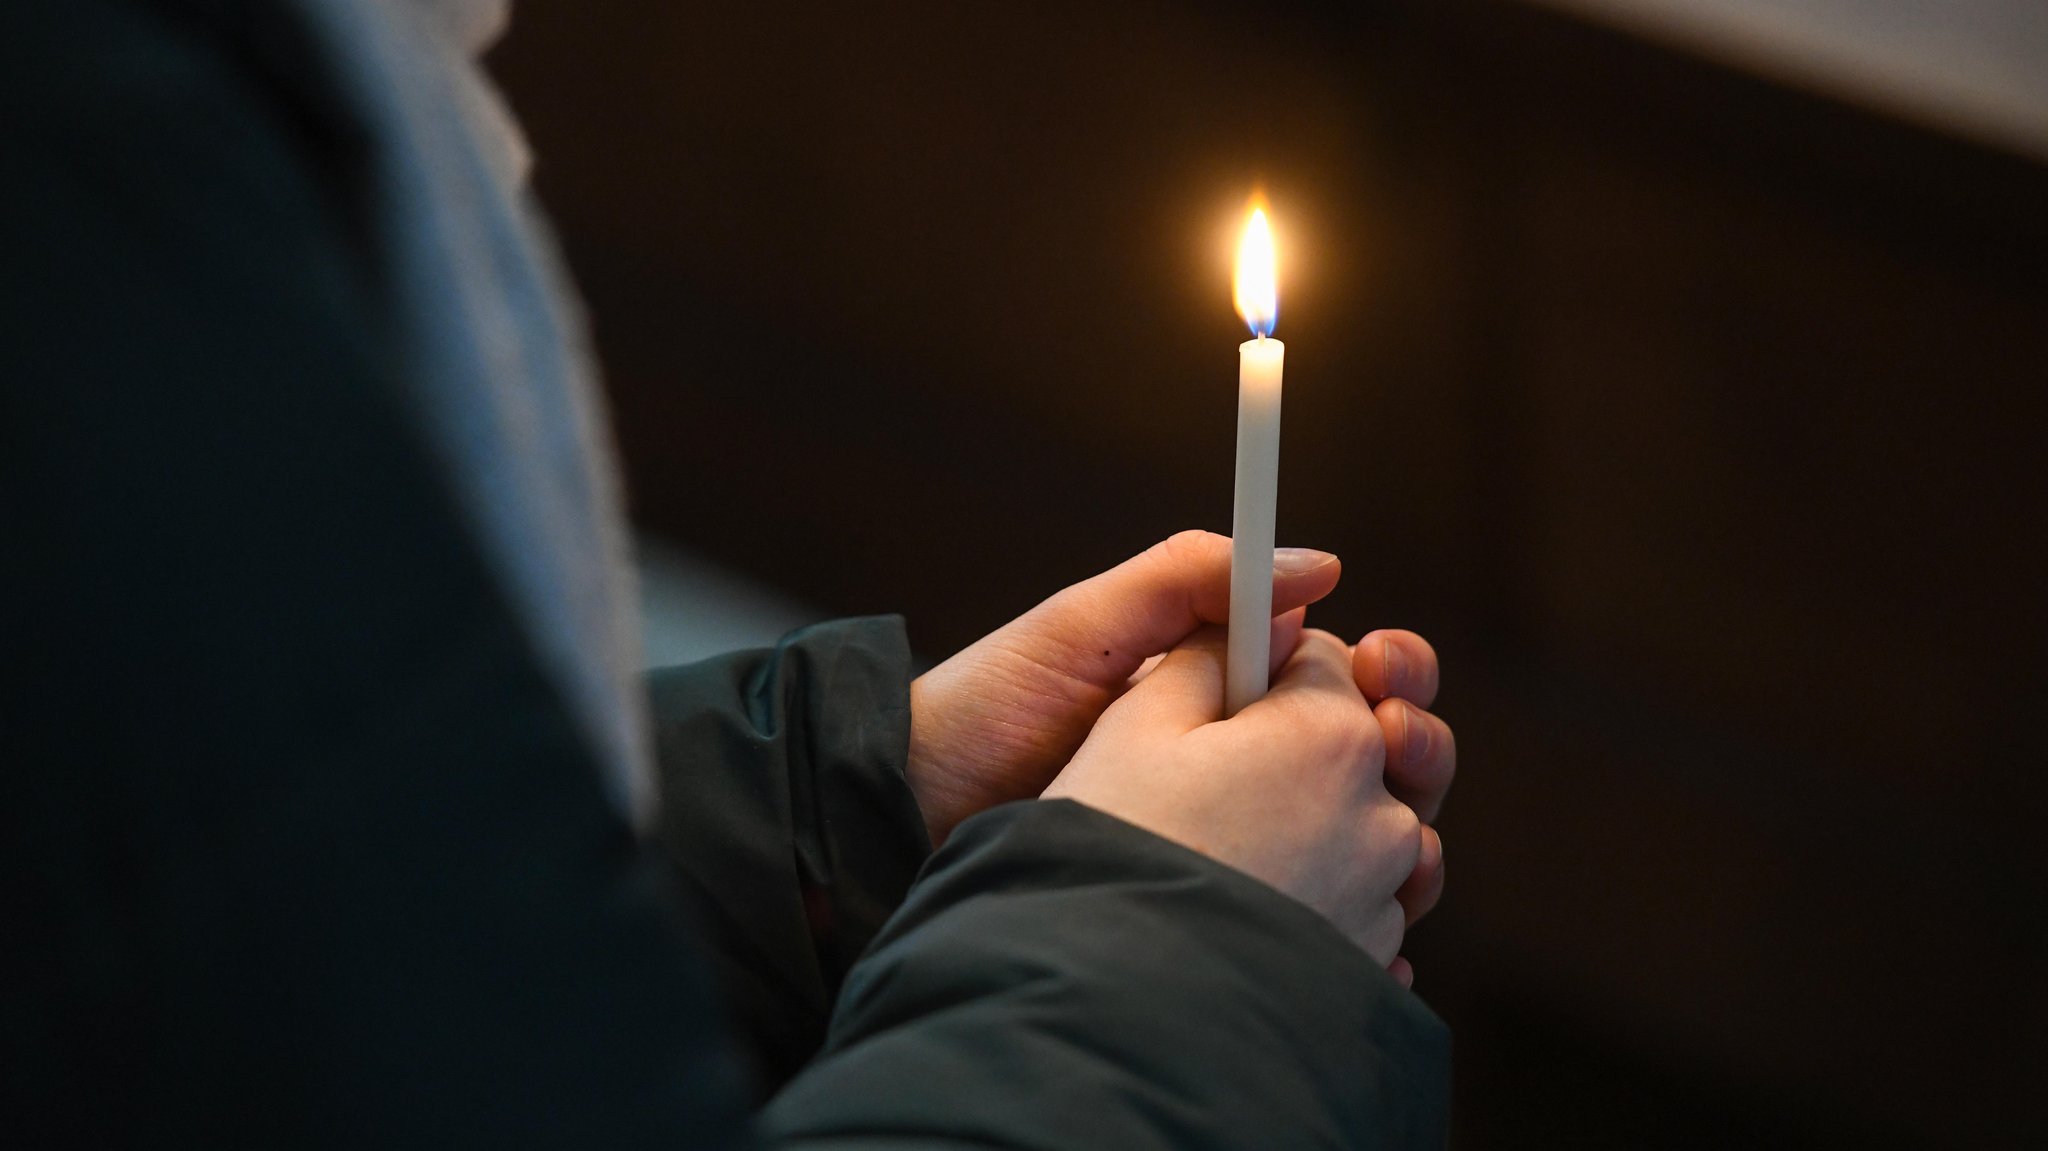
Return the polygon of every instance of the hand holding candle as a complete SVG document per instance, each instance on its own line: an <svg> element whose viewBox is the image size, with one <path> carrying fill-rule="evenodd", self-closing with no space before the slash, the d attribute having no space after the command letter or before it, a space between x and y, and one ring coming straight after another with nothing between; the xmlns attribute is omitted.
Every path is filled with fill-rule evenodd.
<svg viewBox="0 0 2048 1151"><path fill-rule="evenodd" d="M1273 553L1275 534L1279 437L1284 344L1269 337L1277 319L1276 263L1270 230L1263 209L1254 209L1239 250L1234 291L1237 309L1255 336L1241 345L1230 608L1228 631L1225 713L1227 718L1264 695L1268 687Z"/></svg>

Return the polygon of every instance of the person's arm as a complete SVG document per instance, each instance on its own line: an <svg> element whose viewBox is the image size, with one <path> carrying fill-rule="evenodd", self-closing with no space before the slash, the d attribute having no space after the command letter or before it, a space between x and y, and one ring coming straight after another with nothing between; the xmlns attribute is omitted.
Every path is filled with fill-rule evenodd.
<svg viewBox="0 0 2048 1151"><path fill-rule="evenodd" d="M1231 868L1070 800L1002 807L962 825L847 986L826 1054L769 1108L763 1130L790 1148L1059 1148L1065 1151L1271 1147L1437 1148L1445 1143L1449 1040L1443 1025L1377 963L1310 910Z"/></svg>
<svg viewBox="0 0 2048 1151"><path fill-rule="evenodd" d="M648 682L662 790L655 837L681 888L690 896L739 1041L753 1064L755 1092L763 1096L778 1088L818 1052L843 976L898 906L931 850L923 819L903 772L910 732L911 657L900 618L880 617L831 622L794 632L773 648L743 651L651 673Z"/></svg>

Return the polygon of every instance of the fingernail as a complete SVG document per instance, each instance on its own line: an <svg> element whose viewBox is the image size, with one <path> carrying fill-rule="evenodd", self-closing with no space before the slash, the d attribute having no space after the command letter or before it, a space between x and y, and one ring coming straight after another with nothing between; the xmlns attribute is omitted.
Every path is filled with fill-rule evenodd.
<svg viewBox="0 0 2048 1151"><path fill-rule="evenodd" d="M1405 757L1407 762L1413 764L1423 763L1428 754L1432 741L1432 734L1422 712L1411 704L1404 703L1405 712L1404 737Z"/></svg>
<svg viewBox="0 0 2048 1151"><path fill-rule="evenodd" d="M1286 547L1275 549L1274 568L1278 575L1297 575L1312 571L1328 564L1337 558L1334 554L1314 549Z"/></svg>
<svg viewBox="0 0 2048 1151"><path fill-rule="evenodd" d="M1398 694L1409 667L1408 658L1400 646L1387 637L1382 637L1384 678L1383 688L1388 695Z"/></svg>

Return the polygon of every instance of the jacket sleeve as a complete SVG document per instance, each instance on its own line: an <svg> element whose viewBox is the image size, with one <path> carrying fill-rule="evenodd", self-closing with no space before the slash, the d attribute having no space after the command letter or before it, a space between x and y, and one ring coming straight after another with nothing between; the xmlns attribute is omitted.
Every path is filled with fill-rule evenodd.
<svg viewBox="0 0 2048 1151"><path fill-rule="evenodd" d="M1430 1011L1313 912L1247 876L1069 800L1010 804L961 825L846 983L823 1055L769 1107L762 1125L767 1140L784 1148L979 1148L1440 1147L1446 1140L1449 1033Z"/></svg>
<svg viewBox="0 0 2048 1151"><path fill-rule="evenodd" d="M705 942L758 1090L773 1091L816 1054L823 1041L831 1005L847 972L900 902L931 849L919 809L903 777L909 734L910 652L899 616L836 621L794 632L774 648L740 652L651 674L650 693L663 795L656 836L680 887L694 897Z"/></svg>

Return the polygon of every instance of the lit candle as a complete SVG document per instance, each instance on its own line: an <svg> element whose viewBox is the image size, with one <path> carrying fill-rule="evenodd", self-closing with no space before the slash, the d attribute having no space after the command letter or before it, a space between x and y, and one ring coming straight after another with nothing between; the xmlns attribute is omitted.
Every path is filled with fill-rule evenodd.
<svg viewBox="0 0 2048 1151"><path fill-rule="evenodd" d="M1237 308L1255 337L1241 344L1230 607L1228 629L1225 717L1262 697L1268 688L1279 442L1284 345L1270 336L1278 316L1274 248L1264 210L1254 209L1238 253L1234 291Z"/></svg>

